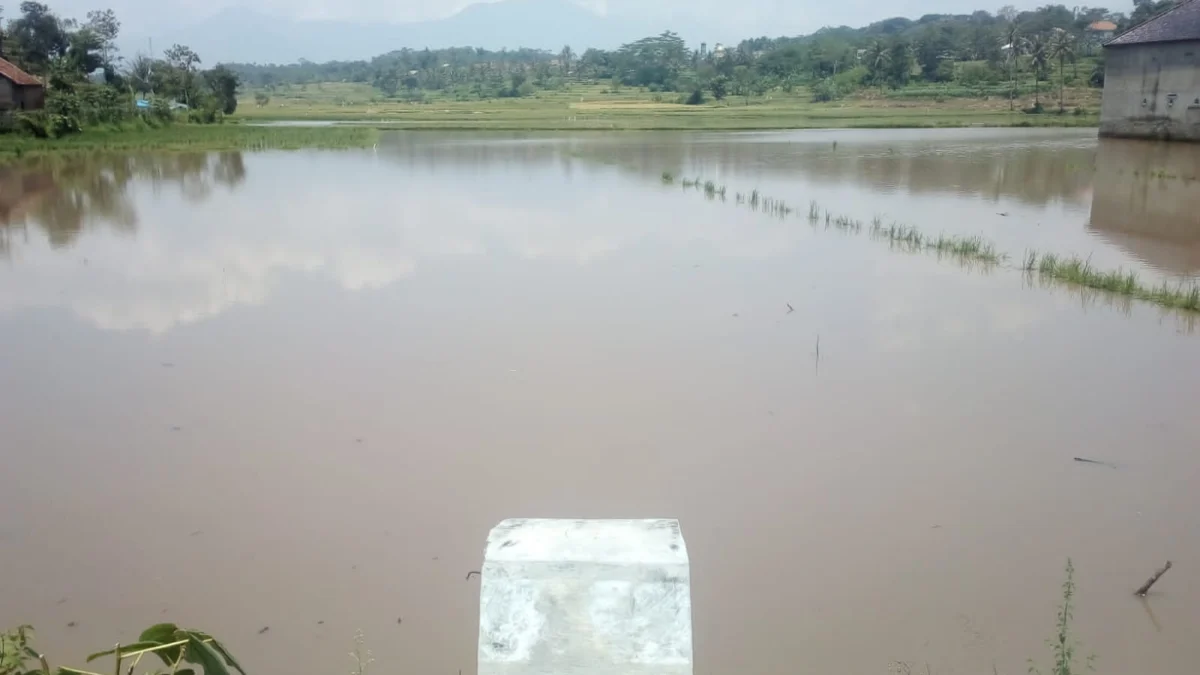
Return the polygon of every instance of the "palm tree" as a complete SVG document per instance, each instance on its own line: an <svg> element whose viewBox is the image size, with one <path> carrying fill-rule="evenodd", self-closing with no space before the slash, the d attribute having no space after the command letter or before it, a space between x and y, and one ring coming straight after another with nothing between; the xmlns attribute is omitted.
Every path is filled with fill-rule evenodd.
<svg viewBox="0 0 1200 675"><path fill-rule="evenodd" d="M1059 102L1060 114L1064 112L1065 69L1063 64L1069 59L1073 64L1076 60L1076 41L1073 35L1059 28L1050 41L1049 53L1052 58L1057 58L1059 63L1060 91Z"/></svg>
<svg viewBox="0 0 1200 675"><path fill-rule="evenodd" d="M1044 73L1048 62L1049 52L1049 42L1045 34L1038 33L1026 40L1026 49L1031 58L1031 62L1034 72L1035 96L1035 110L1040 108L1039 87L1039 81Z"/></svg>
<svg viewBox="0 0 1200 675"><path fill-rule="evenodd" d="M890 63L891 54L889 49L879 40L875 40L869 46L865 55L867 60L867 66L880 88L880 92L882 95L884 79L880 76L887 68Z"/></svg>
<svg viewBox="0 0 1200 675"><path fill-rule="evenodd" d="M1001 47L1007 49L1006 59L1009 67L1010 85L1010 111L1013 111L1016 87L1015 80L1015 73L1014 66L1019 54L1019 46L1021 42L1020 33L1017 25L1014 21L1010 21L1005 28L1001 38Z"/></svg>

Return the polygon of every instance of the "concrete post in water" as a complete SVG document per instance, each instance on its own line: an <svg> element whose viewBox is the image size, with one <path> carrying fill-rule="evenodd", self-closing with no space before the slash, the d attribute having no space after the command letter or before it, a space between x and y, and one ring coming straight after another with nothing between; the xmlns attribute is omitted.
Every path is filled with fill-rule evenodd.
<svg viewBox="0 0 1200 675"><path fill-rule="evenodd" d="M679 525L675 520L559 520L515 519L502 522L489 533L481 576L478 675L692 675L692 634L689 560Z"/></svg>

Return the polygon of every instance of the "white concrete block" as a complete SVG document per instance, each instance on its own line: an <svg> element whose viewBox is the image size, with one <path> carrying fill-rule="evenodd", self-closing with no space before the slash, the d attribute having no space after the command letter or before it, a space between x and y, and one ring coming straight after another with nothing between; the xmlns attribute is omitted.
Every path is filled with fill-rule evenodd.
<svg viewBox="0 0 1200 675"><path fill-rule="evenodd" d="M478 675L692 675L692 634L689 560L677 520L559 520L515 519L502 522L489 533L482 571L478 660Z"/></svg>

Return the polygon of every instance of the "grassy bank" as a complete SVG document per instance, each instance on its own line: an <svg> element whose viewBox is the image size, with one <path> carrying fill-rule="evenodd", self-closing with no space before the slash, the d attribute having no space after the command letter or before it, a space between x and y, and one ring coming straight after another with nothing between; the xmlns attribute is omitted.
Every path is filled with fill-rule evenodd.
<svg viewBox="0 0 1200 675"><path fill-rule="evenodd" d="M264 149L337 148L364 147L374 144L379 133L371 128L349 127L309 128L299 127L264 127L233 124L215 125L199 125L182 124L161 128L144 128L117 130L94 129L56 139L39 139L13 135L0 136L0 162L13 161L28 157L74 153L151 150L162 151L214 151Z"/></svg>
<svg viewBox="0 0 1200 675"><path fill-rule="evenodd" d="M851 98L825 103L812 103L810 92L801 88L789 94L778 91L748 99L739 97L697 105L676 103L677 95L626 88L614 92L600 85L575 85L522 98L460 101L447 97L416 103L380 98L377 90L365 84L326 83L275 95L266 105L257 106L251 96L240 103L238 117L253 120L310 120L355 121L383 129L436 130L756 130L820 128L902 128L984 126L1096 126L1099 101L1096 89L1068 89L1068 112L1036 114L1009 111L1009 101L996 98L927 98L897 99L866 92Z"/></svg>

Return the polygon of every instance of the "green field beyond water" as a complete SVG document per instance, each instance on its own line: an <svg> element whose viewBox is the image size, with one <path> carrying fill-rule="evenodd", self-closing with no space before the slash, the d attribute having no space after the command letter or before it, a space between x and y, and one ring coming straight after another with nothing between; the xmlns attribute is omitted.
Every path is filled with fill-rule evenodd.
<svg viewBox="0 0 1200 675"><path fill-rule="evenodd" d="M939 96L937 88L929 88L929 96L861 97L826 103L813 103L809 92L801 88L790 94L779 93L747 99L732 97L720 102L690 105L675 102L679 95L654 93L630 87L614 92L600 85L575 85L556 91L539 91L536 95L523 98L458 101L446 98L414 103L378 98L378 91L368 85L349 83L321 83L279 91L264 105L256 105L253 94L242 98L237 117L252 120L315 120L354 121L382 128L457 130L748 130L819 128L877 128L995 126L1096 126L1098 102L1095 90L1068 90L1066 112L1035 114L1010 111L1007 100Z"/></svg>
<svg viewBox="0 0 1200 675"><path fill-rule="evenodd" d="M0 140L0 163L49 154L146 150L169 151L220 151L237 150L365 147L374 143L378 133L372 128L343 126L318 128L306 127L260 126L237 124L209 125L180 124L156 129L89 130L84 133L53 139L40 139L10 135Z"/></svg>

